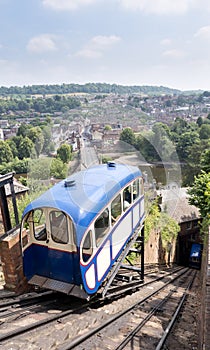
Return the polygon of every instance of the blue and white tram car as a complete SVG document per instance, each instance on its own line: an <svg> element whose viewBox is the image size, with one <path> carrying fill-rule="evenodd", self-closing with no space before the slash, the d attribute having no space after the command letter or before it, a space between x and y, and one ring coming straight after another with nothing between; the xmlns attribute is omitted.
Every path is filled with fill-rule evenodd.
<svg viewBox="0 0 210 350"><path fill-rule="evenodd" d="M110 162L111 163L95 166L74 174L55 185L42 195L27 206L24 211L21 226L21 238L24 274L30 284L44 288L59 291L82 298L88 299L97 292L99 288L128 241L138 227L142 227L144 219L144 199L142 174L137 167L124 165Z"/></svg>

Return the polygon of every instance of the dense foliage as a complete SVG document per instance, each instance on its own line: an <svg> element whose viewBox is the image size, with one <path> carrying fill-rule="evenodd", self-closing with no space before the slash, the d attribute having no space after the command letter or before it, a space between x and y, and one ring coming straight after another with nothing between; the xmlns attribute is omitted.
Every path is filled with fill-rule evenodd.
<svg viewBox="0 0 210 350"><path fill-rule="evenodd" d="M80 107L80 100L74 97L55 95L55 96L43 98L41 97L34 98L26 97L19 97L21 96L5 99L7 98L0 98L0 114L12 112L18 112L22 111L30 115L31 111L39 113L47 113L64 112L68 110Z"/></svg>
<svg viewBox="0 0 210 350"><path fill-rule="evenodd" d="M52 137L50 124L37 126L34 126L30 124L21 124L17 132L17 136L14 136L5 141L0 141L0 173L3 174L14 171L18 174L26 174L36 180L40 179L44 180L52 177L59 178L64 178L67 176L68 168L67 164L72 157L72 148L70 145L66 144L61 145L57 150L57 159L47 158L54 149L54 145L52 141ZM41 153L42 157L40 158Z"/></svg>
<svg viewBox="0 0 210 350"><path fill-rule="evenodd" d="M145 224L145 242L147 242L152 231L153 232L159 232L161 236L162 244L165 249L167 249L168 245L174 241L176 240L178 233L180 230L180 228L176 221L167 214L165 212L161 212L159 209L158 205L155 201L151 206L146 217Z"/></svg>
<svg viewBox="0 0 210 350"><path fill-rule="evenodd" d="M199 208L200 212L201 215L203 219L207 220L208 226L210 223L210 172L201 171L201 172L196 178L195 176L194 182L190 189L188 191L189 196L190 194L189 203L193 205L194 205Z"/></svg>
<svg viewBox="0 0 210 350"><path fill-rule="evenodd" d="M36 182L36 187L33 183L33 186L32 183L28 183L28 184L30 188L31 189L29 193L23 194L25 195L18 198L16 198L16 199L18 214L19 221L21 221L22 214L25 208L28 204L39 196L46 191L49 187L49 186L44 185L39 182ZM13 207L12 201L9 201L8 205L9 205L10 218L11 220L12 227L15 227L16 225L15 217Z"/></svg>
<svg viewBox="0 0 210 350"><path fill-rule="evenodd" d="M51 141L51 129L47 126L38 126L34 127L31 125L25 124L21 124L16 135L5 141L0 141L0 167L1 173L6 173L8 169L13 163L13 168L16 168L17 173L22 171L17 171L18 163L21 168L23 163L17 161L24 160L28 158L34 159L40 156L41 152L47 154L54 148ZM27 168L23 170L26 172Z"/></svg>
<svg viewBox="0 0 210 350"><path fill-rule="evenodd" d="M59 158L63 163L67 163L71 160L72 156L72 148L69 144L65 144L65 143L61 145L57 150L57 158Z"/></svg>
<svg viewBox="0 0 210 350"><path fill-rule="evenodd" d="M97 83L87 83L85 84L65 84L57 85L59 84L51 85L37 85L18 87L19 86L3 87L5 86L0 87L0 95L4 96L11 95L42 95L57 94L80 93L115 93L120 94L133 93L158 94L178 94L182 92L176 89L172 89L162 86L124 86L115 84Z"/></svg>
<svg viewBox="0 0 210 350"><path fill-rule="evenodd" d="M209 171L210 167L210 126L208 118L201 123L187 122L180 118L177 118L172 125L168 126L166 124L159 122L154 124L152 130L147 132L143 132L140 134L136 134L131 128L125 128L120 135L120 140L131 145L137 149L145 160L150 163L165 162L174 162L179 163L182 169L183 185L188 185L192 183L195 176L199 174L201 170Z"/></svg>

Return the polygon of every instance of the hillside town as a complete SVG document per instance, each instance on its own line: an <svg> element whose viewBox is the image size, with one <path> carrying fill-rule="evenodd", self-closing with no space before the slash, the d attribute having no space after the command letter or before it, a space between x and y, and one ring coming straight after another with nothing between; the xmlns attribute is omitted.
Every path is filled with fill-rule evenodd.
<svg viewBox="0 0 210 350"><path fill-rule="evenodd" d="M51 117L52 132L56 142L62 142L68 138L73 147L78 147L75 142L78 137L84 129L85 125L92 129L92 140L102 140L106 143L117 141L123 128L129 127L136 132L151 130L152 126L157 122L165 123L166 125L170 125L178 118L191 122L195 122L200 118L206 118L210 112L210 97L208 93L201 94L185 95L161 95L153 96L131 95L105 94L101 95L89 94L79 94L74 96L80 103L80 107L75 109L67 109L63 111L50 113L51 112L44 113L34 110L27 111L21 110L2 112L0 114L0 140L7 140L16 135L18 129L21 124L31 124L45 121L47 117ZM52 99L52 97L44 96L39 96L37 100Z"/></svg>

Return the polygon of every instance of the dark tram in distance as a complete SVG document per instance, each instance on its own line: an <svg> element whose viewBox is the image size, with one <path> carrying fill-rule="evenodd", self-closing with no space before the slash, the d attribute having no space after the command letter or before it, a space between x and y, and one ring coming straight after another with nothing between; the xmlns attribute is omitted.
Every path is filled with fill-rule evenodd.
<svg viewBox="0 0 210 350"><path fill-rule="evenodd" d="M202 252L202 248L203 250L202 244L198 243L193 243L191 247L190 255L189 260L189 267L197 269L199 269L201 268Z"/></svg>
<svg viewBox="0 0 210 350"><path fill-rule="evenodd" d="M21 225L21 239L24 274L30 284L76 296L80 298L88 299L97 292L128 242L136 230L142 230L144 219L144 203L143 180L142 175L138 167L124 165L111 162L107 164L98 165L72 175L67 179L59 182L38 198L30 203L24 210Z"/></svg>

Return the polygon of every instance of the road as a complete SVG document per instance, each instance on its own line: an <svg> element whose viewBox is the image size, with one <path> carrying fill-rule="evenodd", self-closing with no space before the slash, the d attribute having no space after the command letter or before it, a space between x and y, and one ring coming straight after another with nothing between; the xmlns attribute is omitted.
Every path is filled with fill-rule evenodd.
<svg viewBox="0 0 210 350"><path fill-rule="evenodd" d="M95 165L99 164L99 161L97 153L94 147L90 146L89 144L85 144L84 147L81 148L81 170L83 170L92 166Z"/></svg>

